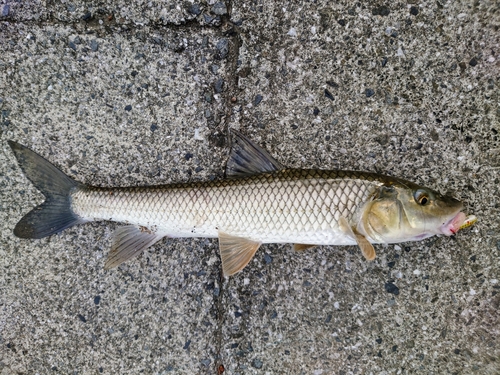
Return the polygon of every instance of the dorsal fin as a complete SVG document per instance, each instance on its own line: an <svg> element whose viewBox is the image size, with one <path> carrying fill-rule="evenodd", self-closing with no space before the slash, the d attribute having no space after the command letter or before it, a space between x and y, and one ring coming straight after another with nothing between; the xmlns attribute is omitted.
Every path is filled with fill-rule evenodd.
<svg viewBox="0 0 500 375"><path fill-rule="evenodd" d="M226 177L240 177L263 173L268 173L277 171L283 169L282 165L278 162L265 150L254 143L242 134L235 130L231 130L232 136L232 146L230 156L226 166Z"/></svg>

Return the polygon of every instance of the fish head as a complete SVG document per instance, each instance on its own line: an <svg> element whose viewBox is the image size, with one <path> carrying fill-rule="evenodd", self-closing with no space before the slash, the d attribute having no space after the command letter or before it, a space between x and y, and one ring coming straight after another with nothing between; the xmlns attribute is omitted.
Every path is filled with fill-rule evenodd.
<svg viewBox="0 0 500 375"><path fill-rule="evenodd" d="M366 233L378 242L391 243L420 240L438 234L449 236L456 233L464 222L466 217L462 211L463 207L462 202L450 196L443 195L436 191L405 181L398 181L398 184L384 185L379 188L363 215L362 222L363 228Z"/></svg>

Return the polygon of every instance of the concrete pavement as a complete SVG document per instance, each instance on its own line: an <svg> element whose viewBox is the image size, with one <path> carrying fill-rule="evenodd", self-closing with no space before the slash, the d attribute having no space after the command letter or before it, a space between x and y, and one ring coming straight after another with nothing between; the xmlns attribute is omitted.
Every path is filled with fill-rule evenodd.
<svg viewBox="0 0 500 375"><path fill-rule="evenodd" d="M499 324L500 287L499 172L500 164L498 79L500 71L499 10L496 2L394 2L373 4L349 1L212 1L39 3L4 1L0 3L0 374L139 374L216 374L222 364L225 374L496 374L500 371ZM228 128L240 129L288 167L367 170L403 177L461 198L480 221L454 238L434 238L421 242L377 247L378 259L367 264L356 247L325 247L295 254L289 245L264 245L246 269L230 279L223 279L216 241L206 239L164 240L114 271L103 270L115 223L86 224L42 240L20 240L11 233L18 220L43 198L22 174L6 142L11 138L35 150L78 181L103 186L146 185L221 178L229 149Z"/></svg>

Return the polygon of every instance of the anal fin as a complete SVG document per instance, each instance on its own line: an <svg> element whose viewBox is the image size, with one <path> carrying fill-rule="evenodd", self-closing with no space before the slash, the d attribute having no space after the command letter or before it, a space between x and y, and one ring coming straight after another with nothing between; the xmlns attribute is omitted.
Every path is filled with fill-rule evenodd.
<svg viewBox="0 0 500 375"><path fill-rule="evenodd" d="M299 244L295 243L297 244L293 244L293 250L296 251L304 251L314 247L318 245L308 244Z"/></svg>
<svg viewBox="0 0 500 375"><path fill-rule="evenodd" d="M363 255L365 259L370 261L375 259L376 255L375 250L373 246L363 235L359 233L350 226L347 221L345 217L341 216L339 220L339 224L342 231L346 234L350 236L354 239L361 250Z"/></svg>
<svg viewBox="0 0 500 375"><path fill-rule="evenodd" d="M121 226L115 231L113 244L105 264L105 269L108 269L116 267L126 261L140 254L147 248L155 243L165 236L163 234L155 233L146 228L133 225Z"/></svg>
<svg viewBox="0 0 500 375"><path fill-rule="evenodd" d="M230 235L219 231L218 238L219 236L219 245L221 258L222 262L223 272L225 276L230 276L242 270L251 260L262 243L244 238Z"/></svg>

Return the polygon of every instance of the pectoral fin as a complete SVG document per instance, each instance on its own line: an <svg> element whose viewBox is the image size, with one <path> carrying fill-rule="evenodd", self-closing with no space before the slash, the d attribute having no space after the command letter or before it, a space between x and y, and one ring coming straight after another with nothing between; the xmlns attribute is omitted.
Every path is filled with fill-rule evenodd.
<svg viewBox="0 0 500 375"><path fill-rule="evenodd" d="M245 238L233 236L219 231L219 244L224 276L230 276L242 270L249 262L253 257L262 243L254 241Z"/></svg>
<svg viewBox="0 0 500 375"><path fill-rule="evenodd" d="M293 244L293 249L296 251L304 251L311 248L315 247L317 245L307 244Z"/></svg>
<svg viewBox="0 0 500 375"><path fill-rule="evenodd" d="M375 259L376 255L376 253L372 244L362 235L358 233L354 233L356 241L362 252L362 253L366 260L371 261Z"/></svg>
<svg viewBox="0 0 500 375"><path fill-rule="evenodd" d="M365 259L370 261L375 259L376 253L373 246L363 235L359 233L350 226L345 218L342 215L339 220L339 225L342 231L346 234L350 236L354 239L361 250L363 255Z"/></svg>
<svg viewBox="0 0 500 375"><path fill-rule="evenodd" d="M105 269L108 269L116 267L129 259L138 255L147 248L155 243L165 236L151 231L146 228L133 225L128 225L126 226L120 227L115 231L113 244L105 264Z"/></svg>

